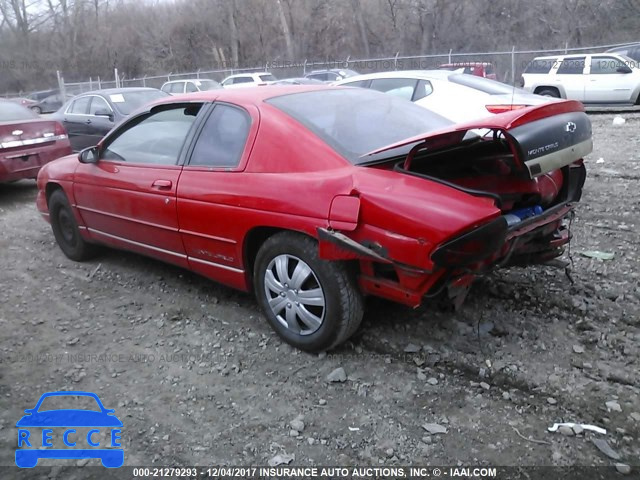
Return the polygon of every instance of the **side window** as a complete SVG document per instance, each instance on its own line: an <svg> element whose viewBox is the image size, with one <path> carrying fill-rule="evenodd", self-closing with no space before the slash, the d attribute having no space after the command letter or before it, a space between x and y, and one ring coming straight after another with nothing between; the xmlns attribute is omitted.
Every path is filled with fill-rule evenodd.
<svg viewBox="0 0 640 480"><path fill-rule="evenodd" d="M414 94L414 90L417 83L417 79L403 78L389 78L385 79L376 79L372 80L370 88L376 90L386 93L392 94L408 100L412 100Z"/></svg>
<svg viewBox="0 0 640 480"><path fill-rule="evenodd" d="M171 84L171 88L170 93L175 93L179 94L180 93L184 93L184 83L182 82L178 82Z"/></svg>
<svg viewBox="0 0 640 480"><path fill-rule="evenodd" d="M334 72L329 72L325 75L327 75L327 80L331 81L335 81L341 79L340 75Z"/></svg>
<svg viewBox="0 0 640 480"><path fill-rule="evenodd" d="M614 57L591 57L591 67L590 74L614 74L621 73L616 70L620 67L626 66L624 62Z"/></svg>
<svg viewBox="0 0 640 480"><path fill-rule="evenodd" d="M235 82L235 78L230 78L222 82L222 84L223 86L228 85L233 85Z"/></svg>
<svg viewBox="0 0 640 480"><path fill-rule="evenodd" d="M249 132L251 121L250 116L244 110L226 105L220 104L215 106L214 110L206 121L194 147L189 165L217 167L234 167L239 164Z"/></svg>
<svg viewBox="0 0 640 480"><path fill-rule="evenodd" d="M309 78L321 81L327 81L328 77L327 73L317 73L313 74L314 73L307 75L307 78Z"/></svg>
<svg viewBox="0 0 640 480"><path fill-rule="evenodd" d="M170 91L172 84L165 84L161 87L161 91L165 92L166 93L170 93Z"/></svg>
<svg viewBox="0 0 640 480"><path fill-rule="evenodd" d="M175 107L150 114L124 131L108 144L102 154L101 159L123 162L168 165L175 165L182 147L189 131L202 105L195 105Z"/></svg>
<svg viewBox="0 0 640 480"><path fill-rule="evenodd" d="M562 63L558 69L557 74L582 74L584 69L585 63L585 57L574 57L572 58L565 58Z"/></svg>
<svg viewBox="0 0 640 480"><path fill-rule="evenodd" d="M247 76L244 76L240 77L235 77L235 84L244 83L251 83L254 81L252 77Z"/></svg>
<svg viewBox="0 0 640 480"><path fill-rule="evenodd" d="M341 86L355 87L366 88L370 80L357 80L359 81L355 81L347 83L342 83Z"/></svg>
<svg viewBox="0 0 640 480"><path fill-rule="evenodd" d="M90 101L91 101L91 97L82 97L75 100L69 108L68 112L72 114L81 114L85 115L88 113Z"/></svg>
<svg viewBox="0 0 640 480"><path fill-rule="evenodd" d="M100 97L95 96L91 97L91 101L89 113L91 115L95 115L97 111L106 111L110 112L112 110L104 99Z"/></svg>
<svg viewBox="0 0 640 480"><path fill-rule="evenodd" d="M433 88L432 84L428 81L424 80L419 80L412 99L414 102L423 98L429 95L433 92Z"/></svg>
<svg viewBox="0 0 640 480"><path fill-rule="evenodd" d="M187 82L186 85L186 92L189 93L197 92L198 90L198 88L191 82Z"/></svg>

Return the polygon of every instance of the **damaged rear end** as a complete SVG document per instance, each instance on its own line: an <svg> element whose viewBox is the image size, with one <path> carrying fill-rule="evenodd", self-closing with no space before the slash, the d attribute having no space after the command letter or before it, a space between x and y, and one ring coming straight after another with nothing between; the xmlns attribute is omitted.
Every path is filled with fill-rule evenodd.
<svg viewBox="0 0 640 480"><path fill-rule="evenodd" d="M360 285L364 292L415 306L426 296L434 296L446 290L459 306L474 278L498 267L544 263L561 255L570 240L569 223L574 203L580 199L586 175L583 159L592 149L591 125L580 102L567 101L523 109L400 142L366 154L372 160L363 181L354 187L350 200L341 200L333 213L333 227L319 232L325 258L347 253L360 261ZM384 206L368 178L373 176L395 182L391 176L400 177L400 184L388 200L394 207ZM380 220L386 214L396 215L395 219ZM408 201L397 198L405 191Z"/></svg>

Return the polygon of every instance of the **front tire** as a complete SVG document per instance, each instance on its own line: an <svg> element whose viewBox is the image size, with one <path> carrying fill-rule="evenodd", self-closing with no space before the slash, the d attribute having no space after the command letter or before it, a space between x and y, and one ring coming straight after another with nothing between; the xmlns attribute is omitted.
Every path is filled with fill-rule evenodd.
<svg viewBox="0 0 640 480"><path fill-rule="evenodd" d="M72 210L65 193L61 190L56 190L51 195L48 201L48 205L52 229L56 240L63 253L69 258L76 261L83 261L88 259L95 255L96 247L83 239L80 234L79 229Z"/></svg>
<svg viewBox="0 0 640 480"><path fill-rule="evenodd" d="M281 338L291 345L302 350L313 352L328 350L344 342L357 330L363 315L363 298L358 290L355 276L345 262L326 261L319 258L317 242L310 237L292 232L283 232L268 238L258 252L254 266L253 280L256 297L271 326Z"/></svg>
<svg viewBox="0 0 640 480"><path fill-rule="evenodd" d="M42 114L42 109L38 106L32 106L34 107L30 107L33 112L39 115Z"/></svg>

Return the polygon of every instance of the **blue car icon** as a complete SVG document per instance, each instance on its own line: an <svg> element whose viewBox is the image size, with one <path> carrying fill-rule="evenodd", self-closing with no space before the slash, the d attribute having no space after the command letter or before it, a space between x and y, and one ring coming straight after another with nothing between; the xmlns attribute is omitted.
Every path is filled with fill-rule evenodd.
<svg viewBox="0 0 640 480"><path fill-rule="evenodd" d="M17 422L18 432L18 448L15 453L15 462L18 467L27 468L35 467L39 459L43 458L56 459L77 459L100 458L104 467L115 468L122 466L124 462L124 452L119 442L122 423L114 414L115 410L105 408L96 393L75 391L44 392L34 408L25 410L26 415ZM45 398L61 396L78 397L90 397L94 399L99 407L100 411L82 409L60 409L39 411ZM101 448L98 437L101 427L111 430L109 448ZM57 444L62 440L64 446L69 448L54 448L53 441L53 428L64 429L64 434L56 436ZM77 433L76 427L83 428L90 427L85 437ZM42 428L41 438L34 433L30 428ZM83 445L85 438L87 446L96 448L75 448L78 444Z"/></svg>

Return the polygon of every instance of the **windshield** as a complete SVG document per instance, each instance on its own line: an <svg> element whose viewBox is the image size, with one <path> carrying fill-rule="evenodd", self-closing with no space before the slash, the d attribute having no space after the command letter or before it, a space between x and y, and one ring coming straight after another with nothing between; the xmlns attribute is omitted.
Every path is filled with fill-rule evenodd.
<svg viewBox="0 0 640 480"><path fill-rule="evenodd" d="M140 91L128 92L109 94L108 97L111 102L122 115L128 115L140 107L157 99L166 97L168 94L159 90L149 90L147 91Z"/></svg>
<svg viewBox="0 0 640 480"><path fill-rule="evenodd" d="M448 81L458 84L492 95L498 95L520 93L529 93L525 91L497 81L477 76L464 74L453 74L448 77Z"/></svg>
<svg viewBox="0 0 640 480"><path fill-rule="evenodd" d="M0 122L14 121L19 120L26 120L33 119L38 117L35 113L28 109L17 104L10 102L0 102Z"/></svg>
<svg viewBox="0 0 640 480"><path fill-rule="evenodd" d="M195 82L201 91L218 89L222 87L221 86L218 82L211 80L200 80Z"/></svg>
<svg viewBox="0 0 640 480"><path fill-rule="evenodd" d="M452 125L452 122L424 108L403 99L372 90L346 88L333 90L324 90L292 94L272 98L267 101L304 125L352 163L356 164L368 162L370 158L359 158L364 154L387 145L415 136Z"/></svg>

